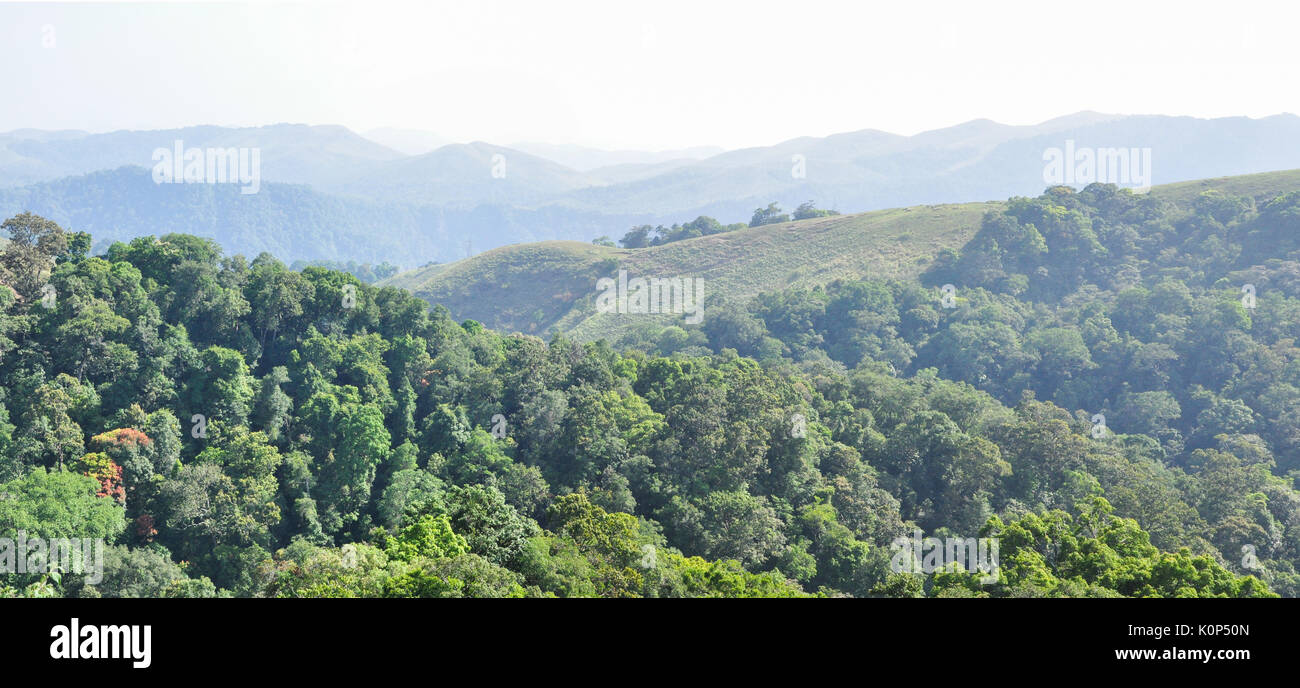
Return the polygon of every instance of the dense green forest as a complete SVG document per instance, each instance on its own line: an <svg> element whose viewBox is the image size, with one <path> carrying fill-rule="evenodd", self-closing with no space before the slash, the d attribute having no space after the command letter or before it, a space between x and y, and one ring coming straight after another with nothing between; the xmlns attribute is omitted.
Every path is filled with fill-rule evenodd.
<svg viewBox="0 0 1300 688"><path fill-rule="evenodd" d="M0 260L0 439L0 532L108 539L104 579L93 586L72 576L0 575L0 594L40 596L669 596L764 597L1295 596L1300 593L1300 456L1300 364L1295 342L1300 321L1300 192L1264 204L1210 192L1189 210L1095 184L1079 192L1059 187L990 215L969 245L940 255L921 284L870 280L760 296L750 303L711 302L701 326L650 326L615 344L495 333L391 287L375 288L349 274L313 266L295 272L271 256L227 256L211 241L177 233L116 244L92 258L90 237L25 213L4 222L10 240ZM996 581L956 569L925 576L896 571L894 542L919 531L928 537L995 538L1001 543Z"/></svg>
<svg viewBox="0 0 1300 688"><path fill-rule="evenodd" d="M1284 595L1295 596L1300 555L1300 496L1294 491L1300 472L1300 348L1300 192L1282 194L1265 203L1208 190L1187 209L1098 183L1079 191L1057 186L1036 199L1014 198L1003 212L989 213L976 237L959 251L943 251L919 283L884 280L838 281L822 288L769 293L741 305L715 299L701 327L644 327L621 344L665 355L733 351L773 367L793 365L804 371L829 370L834 375L871 368L915 380L932 378L963 383L1022 413L1027 408L1045 409L1087 441L1066 462L1040 477L1015 466L979 498L979 510L1060 505L1068 485L1102 494L1121 516L1133 517L1158 547L1208 553L1237 572L1258 574ZM883 456L862 455L891 478L882 481L903 505L903 515L930 529L953 521L956 513L910 482L913 468L888 449ZM1003 459L1013 455L994 432L980 432L1000 446ZM1088 453L1120 455L1098 466Z"/></svg>

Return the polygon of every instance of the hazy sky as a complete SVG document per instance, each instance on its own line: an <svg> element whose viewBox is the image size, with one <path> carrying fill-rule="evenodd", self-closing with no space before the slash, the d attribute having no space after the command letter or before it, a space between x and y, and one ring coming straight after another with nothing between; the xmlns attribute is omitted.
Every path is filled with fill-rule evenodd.
<svg viewBox="0 0 1300 688"><path fill-rule="evenodd" d="M649 150L709 144L732 148L868 128L908 134L980 118L1024 125L1085 109L1105 112L1254 117L1300 110L1295 33L1300 14L1298 2L927 2L728 2L692 1L461 2L344 2L0 4L0 132L17 128L144 129L206 124L245 126L290 122L342 124L358 131L387 125L432 131L454 140L539 141Z"/></svg>

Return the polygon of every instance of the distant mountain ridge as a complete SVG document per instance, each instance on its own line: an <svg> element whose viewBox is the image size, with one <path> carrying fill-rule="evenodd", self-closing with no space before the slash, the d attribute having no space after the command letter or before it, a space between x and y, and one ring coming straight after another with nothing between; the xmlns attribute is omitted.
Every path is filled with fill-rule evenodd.
<svg viewBox="0 0 1300 688"><path fill-rule="evenodd" d="M297 124L277 124L263 127L237 128L199 126L165 130L130 131L126 130L100 134L80 132L37 132L29 130L0 134L0 188L23 185L127 166L152 167L152 152L158 148L171 148L178 139L187 147L208 148L248 147L261 149L262 178L269 181L315 185L333 177L339 170L363 162L374 162L402 158L403 154L366 139L341 126L312 126Z"/></svg>
<svg viewBox="0 0 1300 688"><path fill-rule="evenodd" d="M421 155L454 142L446 138L434 133L426 131L388 127L366 130L362 134L365 138L407 155Z"/></svg>
<svg viewBox="0 0 1300 688"><path fill-rule="evenodd" d="M667 163L683 163L687 161L704 159L723 153L724 148L713 146L700 146L673 150L653 151L623 150L607 150L575 145L561 145L532 142L511 143L510 148L553 161L579 171L584 172L619 166L655 166Z"/></svg>
<svg viewBox="0 0 1300 688"><path fill-rule="evenodd" d="M125 237L159 233L157 222L172 227L186 222L178 213L199 198L207 206L196 227L223 235L222 244L234 252L253 253L271 244L285 260L385 260L407 268L513 243L552 239L589 240L602 234L618 239L631 225L683 223L703 214L728 222L747 221L754 209L775 201L789 209L807 200L844 213L941 203L955 203L1038 194L1045 186L1044 151L1059 147L1151 149L1153 184L1300 168L1300 117L1286 114L1258 119L1113 115L1084 111L1031 126L1013 126L980 119L907 137L871 129L819 137L801 137L772 145L716 153L704 148L652 153L519 143L524 150L481 142L445 144L413 156L341 127L288 124L243 128L205 126L153 131L83 132L22 130L0 134L0 207L51 213L57 220L97 226L97 236ZM219 190L175 189L176 197L157 192L148 176L118 172L125 168L150 169L152 151L180 139L186 147L259 147L262 183L299 185L295 193L277 192L273 201L242 203ZM208 225L216 217L236 218L232 227L261 225L283 236L258 238L255 232ZM357 234L375 237L356 255L340 252ZM107 194L99 186L111 178L117 193ZM321 214L328 206L343 215L335 219ZM414 135L410 131L389 130L393 137ZM401 244L390 244L388 236L403 236Z"/></svg>
<svg viewBox="0 0 1300 688"><path fill-rule="evenodd" d="M258 193L244 196L234 184L153 184L148 168L124 167L0 191L0 217L9 217L28 210L53 220L68 229L91 232L95 240L94 252L102 252L113 241L177 232L212 238L232 252L252 258L264 250L287 260L351 260L375 263L386 261L405 267L461 259L470 251L479 251L509 243L555 239L580 239L600 229L608 217L584 212L522 209L500 206L477 206L467 210L393 202L385 203L322 193L304 185L265 182Z"/></svg>

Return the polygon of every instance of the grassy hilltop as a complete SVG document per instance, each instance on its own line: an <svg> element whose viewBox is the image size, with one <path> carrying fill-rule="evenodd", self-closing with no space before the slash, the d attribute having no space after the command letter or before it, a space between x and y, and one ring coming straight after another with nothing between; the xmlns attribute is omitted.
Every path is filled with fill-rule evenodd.
<svg viewBox="0 0 1300 688"><path fill-rule="evenodd" d="M792 286L809 287L843 278L915 276L925 269L934 255L944 248L958 249L974 236L985 213L1002 208L1002 202L915 206L769 225L638 249L609 248L573 241L552 241L505 246L450 264L434 265L396 275L379 284L405 288L428 302L445 305L456 319L475 319L492 328L542 335L556 327L584 340L616 336L621 328L645 321L595 313L595 280L626 268L630 276L685 276L706 278L706 297L721 295L736 301ZM1175 204L1187 204L1205 190L1215 189L1234 194L1268 197L1300 185L1300 169L1177 183L1154 187L1149 193Z"/></svg>
<svg viewBox="0 0 1300 688"><path fill-rule="evenodd" d="M706 294L740 299L787 286L808 286L863 275L905 276L918 274L939 249L960 247L973 236L984 213L999 206L995 203L972 203L894 209L769 225L641 249L618 249L565 240L505 246L455 263L436 265L396 275L380 284L408 289L429 302L446 306L457 319L473 318L492 328L541 334L556 326L586 340L611 335L619 319L594 313L594 281L626 268L630 276L689 276L706 278Z"/></svg>

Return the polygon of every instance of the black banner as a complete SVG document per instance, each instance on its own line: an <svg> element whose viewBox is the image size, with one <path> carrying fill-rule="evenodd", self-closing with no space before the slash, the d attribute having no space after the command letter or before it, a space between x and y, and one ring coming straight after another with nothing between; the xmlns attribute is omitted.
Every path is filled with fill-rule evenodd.
<svg viewBox="0 0 1300 688"><path fill-rule="evenodd" d="M53 678L69 674L159 676L251 677L249 666L276 675L336 677L382 664L383 673L472 666L495 675L542 670L558 659L571 670L630 676L668 666L725 675L768 672L775 662L796 673L816 673L859 664L915 668L918 677L1009 682L1017 670L1086 671L1117 675L1233 673L1281 668L1294 654L1288 601L1178 600L933 600L744 601L244 600L54 600L4 600L0 653Z"/></svg>

